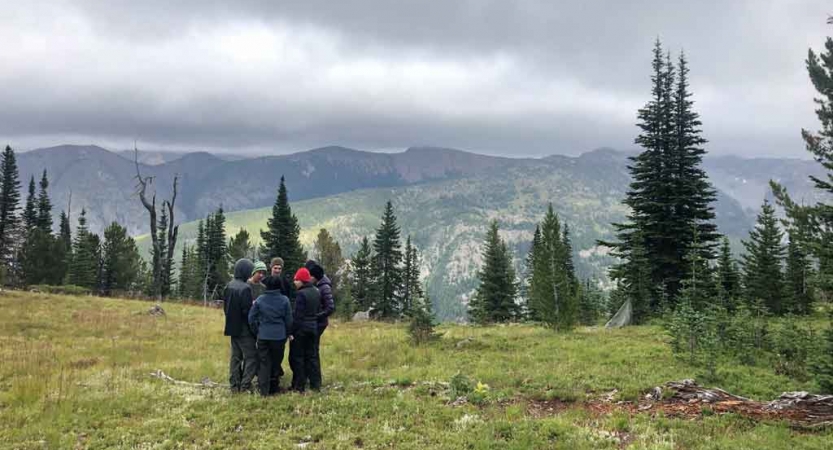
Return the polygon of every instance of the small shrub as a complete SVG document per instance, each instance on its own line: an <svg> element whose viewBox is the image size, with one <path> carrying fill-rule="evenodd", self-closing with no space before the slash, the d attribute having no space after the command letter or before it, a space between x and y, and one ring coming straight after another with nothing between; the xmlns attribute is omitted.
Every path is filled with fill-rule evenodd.
<svg viewBox="0 0 833 450"><path fill-rule="evenodd" d="M450 396L453 399L466 396L474 390L473 382L467 376L459 372L453 376L449 382Z"/></svg>
<svg viewBox="0 0 833 450"><path fill-rule="evenodd" d="M420 304L416 305L411 315L408 330L411 341L414 345L419 345L436 340L440 337L435 331L435 320L432 312L430 299L426 299Z"/></svg>

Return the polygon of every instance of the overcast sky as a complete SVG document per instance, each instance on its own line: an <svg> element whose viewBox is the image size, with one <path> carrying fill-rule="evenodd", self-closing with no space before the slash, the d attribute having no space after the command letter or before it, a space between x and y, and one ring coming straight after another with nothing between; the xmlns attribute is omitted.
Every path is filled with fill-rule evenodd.
<svg viewBox="0 0 833 450"><path fill-rule="evenodd" d="M112 148L130 148L135 138L143 148L259 153L283 153L334 144L369 150L393 150L415 145L435 145L510 156L577 154L597 147L634 148L636 111L649 97L651 47L658 36L673 53L683 49L689 57L692 87L710 153L805 157L799 129L818 126L804 64L808 47L819 49L833 28L825 23L833 3L819 0L625 1L573 1L570 7L551 0L371 1L367 0L239 1L156 0L42 1L0 0L0 139L21 150L64 143L97 144Z"/></svg>

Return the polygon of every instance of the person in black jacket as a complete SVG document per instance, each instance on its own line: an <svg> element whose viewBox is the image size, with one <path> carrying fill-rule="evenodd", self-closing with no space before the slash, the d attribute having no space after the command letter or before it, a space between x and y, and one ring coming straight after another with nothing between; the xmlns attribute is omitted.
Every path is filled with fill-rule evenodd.
<svg viewBox="0 0 833 450"><path fill-rule="evenodd" d="M261 396L267 396L279 393L280 378L283 374L282 365L286 341L293 319L288 298L281 291L281 281L279 277L269 277L262 280L266 290L256 300L249 314L249 323L257 338L257 349L259 357L258 386Z"/></svg>
<svg viewBox="0 0 833 450"><path fill-rule="evenodd" d="M309 271L313 282L320 292L320 310L318 314L317 332L315 345L316 359L318 366L318 373L323 377L320 367L320 345L321 337L328 326L329 322L329 316L332 315L335 309L334 299L332 291L332 283L325 273L323 267L313 260L308 260L305 266Z"/></svg>
<svg viewBox="0 0 833 450"><path fill-rule="evenodd" d="M293 389L299 392L304 392L308 380L310 388L317 391L321 386L321 380L315 347L315 342L317 338L318 318L320 307L320 294L318 290L312 283L309 271L302 267L296 273L294 279L296 289L295 302L295 311L290 340L293 375Z"/></svg>
<svg viewBox="0 0 833 450"><path fill-rule="evenodd" d="M225 323L224 335L230 337L231 345L230 372L229 382L232 392L251 391L252 381L258 369L258 362L255 337L250 329L248 318L253 300L252 287L246 282L252 273L254 266L251 260L244 258L237 261L234 268L234 279L226 285L223 296L224 301Z"/></svg>

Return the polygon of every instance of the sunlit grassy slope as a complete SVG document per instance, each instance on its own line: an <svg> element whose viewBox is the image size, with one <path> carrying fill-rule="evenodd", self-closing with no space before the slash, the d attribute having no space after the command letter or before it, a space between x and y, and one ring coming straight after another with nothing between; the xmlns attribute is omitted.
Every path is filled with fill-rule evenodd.
<svg viewBox="0 0 833 450"><path fill-rule="evenodd" d="M634 399L651 387L667 381L698 376L698 371L671 356L660 328L637 327L614 331L586 327L562 335L533 325L475 327L443 325L441 341L415 349L407 341L404 325L372 323L334 323L323 337L322 354L325 385L322 393L303 396L291 394L268 399L247 395L233 396L224 389L175 385L149 376L159 369L179 380L198 383L205 377L225 383L229 348L223 335L221 310L165 303L166 318L145 315L150 303L88 297L67 297L4 292L0 296L0 448L344 448L467 448L478 449L579 448L680 448L829 449L833 433L798 433L779 423L756 423L738 416L703 416L695 421L619 413L599 414L582 407L584 400L618 388L620 399ZM762 399L773 397L782 391L807 387L764 369L724 365L719 368L726 390ZM457 372L489 386L481 404L454 405L445 385ZM543 398L568 402L566 410L543 414L532 412L531 404Z"/></svg>

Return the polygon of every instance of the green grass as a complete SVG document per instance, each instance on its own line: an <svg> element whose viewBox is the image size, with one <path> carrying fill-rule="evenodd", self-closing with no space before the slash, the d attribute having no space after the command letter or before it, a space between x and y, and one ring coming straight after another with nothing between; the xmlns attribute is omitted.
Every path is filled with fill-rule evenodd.
<svg viewBox="0 0 833 450"><path fill-rule="evenodd" d="M736 415L705 415L695 421L624 413L596 414L580 406L583 400L617 388L622 399L633 399L654 385L698 375L699 371L672 356L659 327L648 326L611 331L588 327L561 334L533 326L468 327L445 324L438 329L445 336L435 344L416 348L408 345L404 325L369 323L334 323L323 337L322 354L325 388L322 393L303 396L293 394L267 399L249 395L233 396L224 390L175 385L148 376L158 368L176 379L199 382L204 376L223 383L227 377L228 341L222 335L222 311L166 303L167 317L147 317L148 303L134 301L0 292L0 448L420 448L483 449L572 448L801 449L830 448L833 432L801 433L781 423L757 423ZM719 370L726 375L720 387L738 394L767 400L786 390L813 388L762 368L723 366ZM459 373L490 386L478 404L453 405L443 384ZM574 402L563 411L545 415L533 414L529 404L537 399Z"/></svg>

